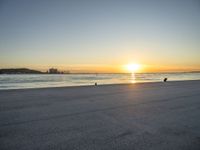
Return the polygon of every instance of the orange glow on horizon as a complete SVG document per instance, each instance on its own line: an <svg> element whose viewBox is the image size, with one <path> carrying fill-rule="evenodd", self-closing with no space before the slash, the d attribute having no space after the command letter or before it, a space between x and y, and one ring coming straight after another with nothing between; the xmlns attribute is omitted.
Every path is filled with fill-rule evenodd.
<svg viewBox="0 0 200 150"><path fill-rule="evenodd" d="M161 65L156 65L150 64L152 65L142 64L138 64L135 63L126 65L114 64L110 65L100 64L92 64L94 65L86 64L78 64L68 65L64 64L44 65L39 65L41 66L35 65L30 65L32 64L25 66L18 65L16 66L10 66L6 68L26 68L38 70L45 72L50 68L56 68L61 71L69 71L72 73L134 73L132 72L139 73L144 73L163 72L179 72L200 71L200 66L192 67L194 66L184 66L178 65L174 66L170 65L169 66Z"/></svg>

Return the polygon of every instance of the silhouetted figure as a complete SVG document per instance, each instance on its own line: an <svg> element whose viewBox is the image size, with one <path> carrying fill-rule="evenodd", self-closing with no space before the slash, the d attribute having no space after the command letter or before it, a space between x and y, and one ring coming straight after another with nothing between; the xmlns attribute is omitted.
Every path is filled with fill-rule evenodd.
<svg viewBox="0 0 200 150"><path fill-rule="evenodd" d="M95 83L95 86L97 86L97 83Z"/></svg>
<svg viewBox="0 0 200 150"><path fill-rule="evenodd" d="M167 78L163 78L165 79L162 81L166 82L167 80Z"/></svg>

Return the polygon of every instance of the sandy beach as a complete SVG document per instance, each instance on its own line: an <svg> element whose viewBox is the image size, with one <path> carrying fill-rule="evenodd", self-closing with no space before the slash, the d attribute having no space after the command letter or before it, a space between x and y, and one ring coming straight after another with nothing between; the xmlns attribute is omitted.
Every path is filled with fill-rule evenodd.
<svg viewBox="0 0 200 150"><path fill-rule="evenodd" d="M140 150L200 150L200 80L198 81L190 81L146 83L135 84L113 85L51 88L35 89L7 90L0 91L0 150L55 150Z"/></svg>

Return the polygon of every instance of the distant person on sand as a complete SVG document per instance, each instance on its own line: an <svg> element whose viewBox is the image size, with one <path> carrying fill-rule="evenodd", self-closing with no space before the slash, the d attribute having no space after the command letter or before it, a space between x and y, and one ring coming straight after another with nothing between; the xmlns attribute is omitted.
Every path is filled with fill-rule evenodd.
<svg viewBox="0 0 200 150"><path fill-rule="evenodd" d="M167 80L167 78L163 78L165 79L162 81L166 82Z"/></svg>

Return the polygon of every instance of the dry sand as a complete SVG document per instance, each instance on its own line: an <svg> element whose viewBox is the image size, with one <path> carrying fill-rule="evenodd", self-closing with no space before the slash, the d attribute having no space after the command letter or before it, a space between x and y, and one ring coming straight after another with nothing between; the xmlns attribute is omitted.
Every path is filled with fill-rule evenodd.
<svg viewBox="0 0 200 150"><path fill-rule="evenodd" d="M126 150L200 150L200 81L180 81L182 82L149 83L126 85L116 85L92 86L64 88L25 89L23 90L10 90L0 91L0 150L49 150L53 149L58 150Z"/></svg>

